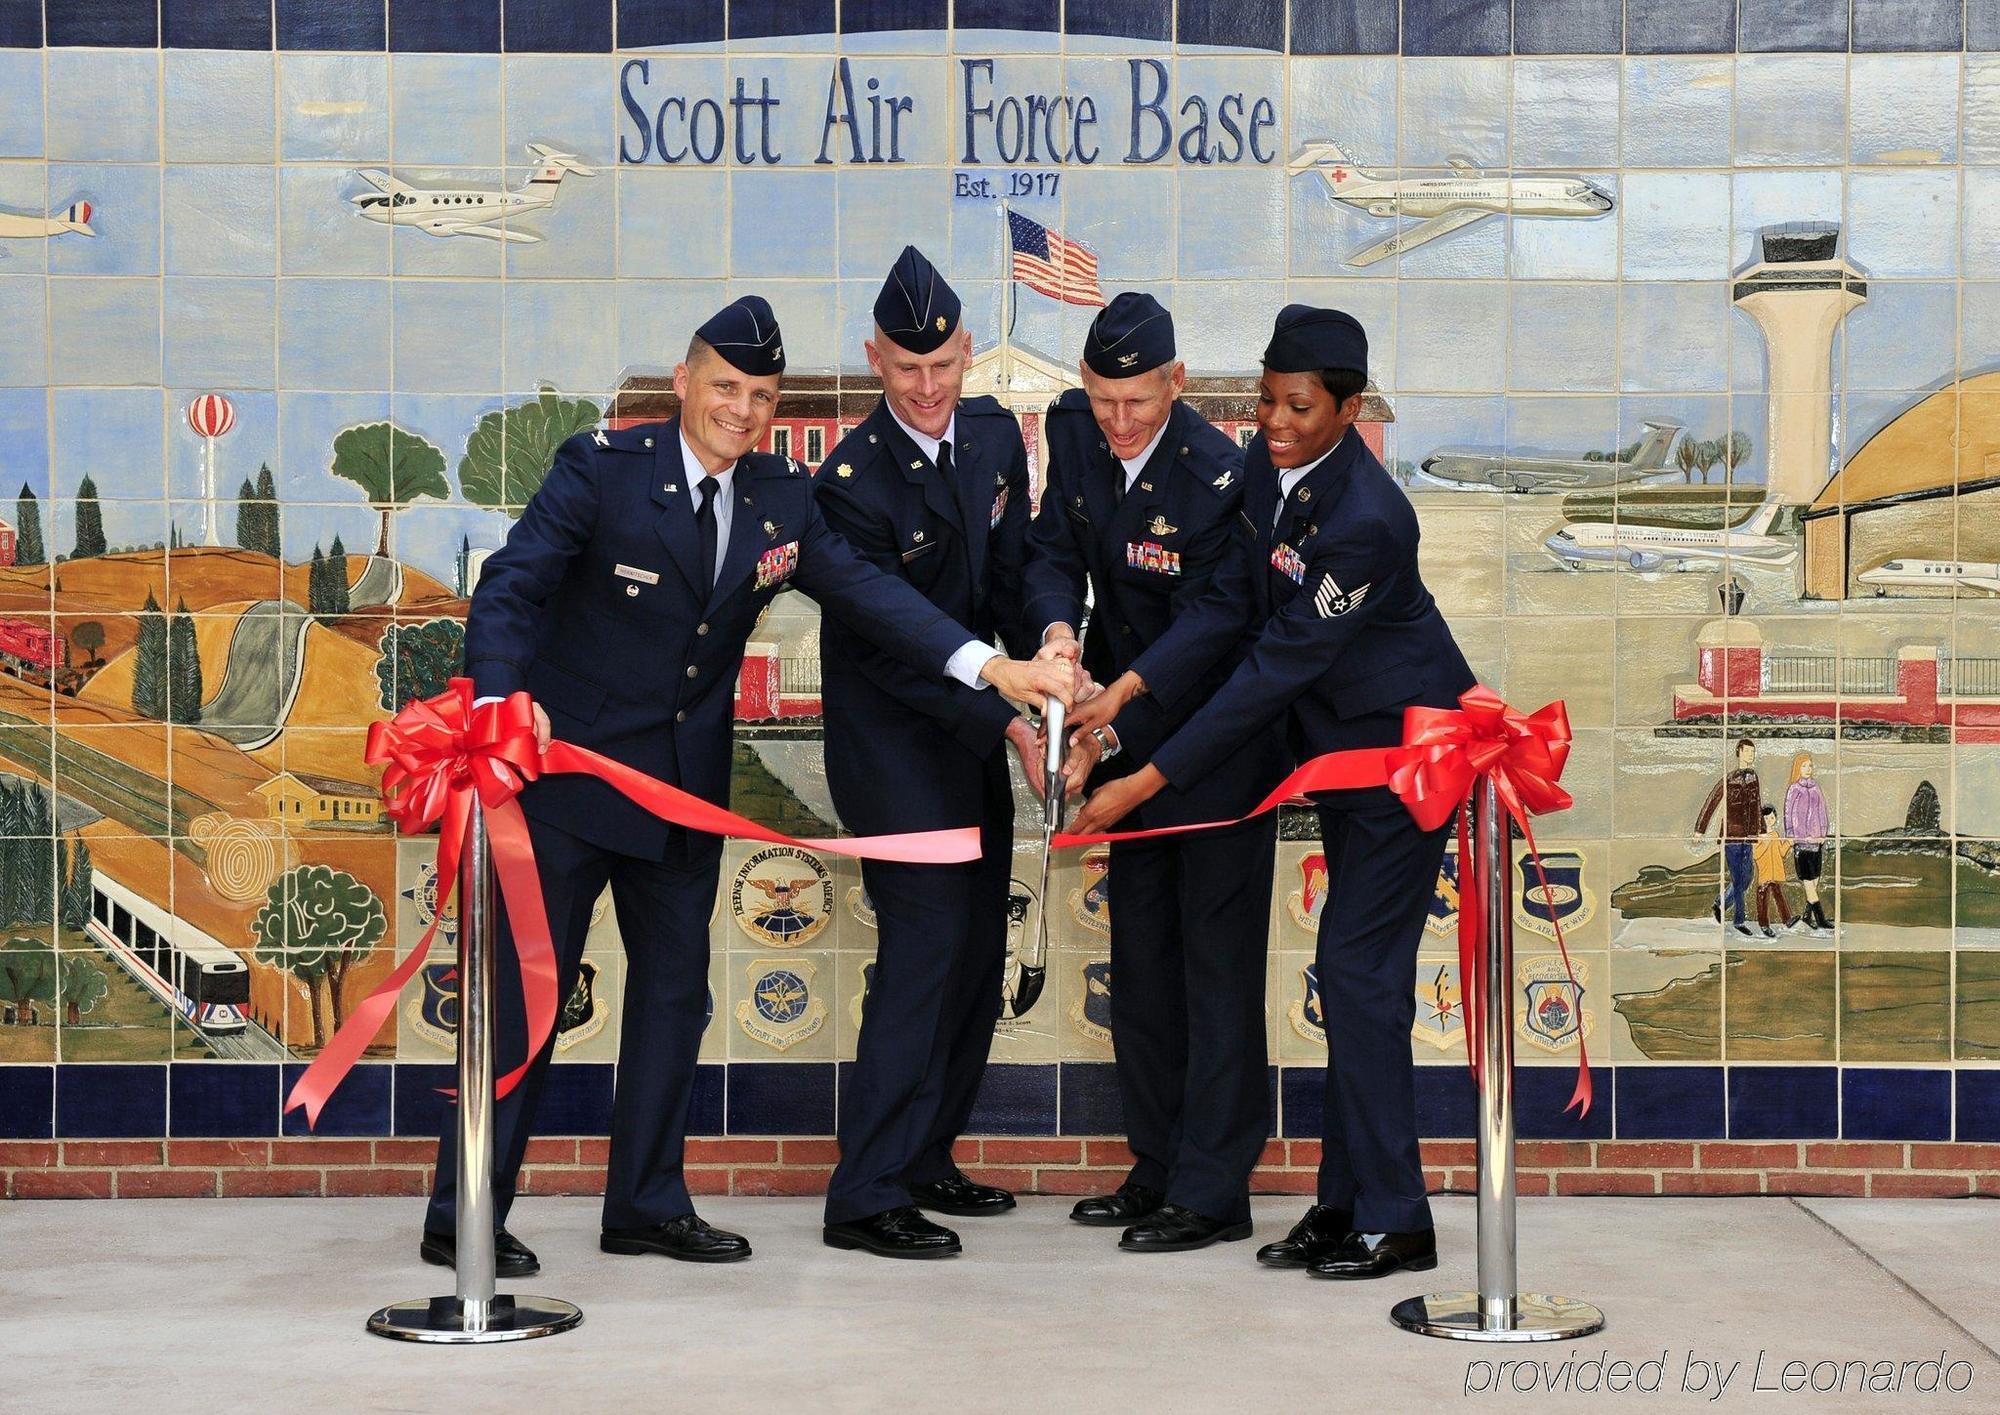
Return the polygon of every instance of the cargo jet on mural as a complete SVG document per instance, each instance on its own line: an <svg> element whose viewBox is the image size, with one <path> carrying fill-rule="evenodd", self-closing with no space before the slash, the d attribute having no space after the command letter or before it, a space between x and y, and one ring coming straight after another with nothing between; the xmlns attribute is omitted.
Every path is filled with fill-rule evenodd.
<svg viewBox="0 0 2000 1415"><path fill-rule="evenodd" d="M414 227L436 237L468 236L521 243L540 243L542 236L501 223L552 206L557 189L567 173L594 177L594 169L582 165L576 157L536 143L528 146L541 164L520 188L513 191L489 189L433 189L413 187L377 169L357 174L377 190L350 198L365 218L383 224Z"/></svg>
<svg viewBox="0 0 2000 1415"><path fill-rule="evenodd" d="M1743 521L1732 527L1713 529L1639 524L1630 521L1572 522L1554 533L1543 543L1565 570L1577 570L1588 564L1623 565L1642 574L1732 562L1777 566L1793 563L1799 550L1793 538L1768 534L1782 504L1773 498L1765 500Z"/></svg>
<svg viewBox="0 0 2000 1415"><path fill-rule="evenodd" d="M1614 207L1612 196L1581 176L1558 174L1528 177L1489 174L1461 157L1450 158L1451 176L1389 178L1355 165L1335 142L1321 141L1307 143L1287 167L1290 173L1317 172L1334 199L1376 217L1422 217L1418 225L1404 229L1345 258L1347 266L1363 267L1412 249L1491 216L1506 213L1517 217L1594 218L1608 214Z"/></svg>
<svg viewBox="0 0 2000 1415"><path fill-rule="evenodd" d="M91 203L79 201L68 206L61 214L37 215L0 210L0 239L27 238L46 238L72 232L88 236L96 235L89 223L93 210Z"/></svg>
<svg viewBox="0 0 2000 1415"><path fill-rule="evenodd" d="M1607 487L1644 480L1667 471L1666 456L1682 425L1664 418L1643 422L1644 433L1629 460L1572 458L1460 448L1443 448L1422 460L1418 471L1428 480L1451 489L1472 491L1555 492Z"/></svg>

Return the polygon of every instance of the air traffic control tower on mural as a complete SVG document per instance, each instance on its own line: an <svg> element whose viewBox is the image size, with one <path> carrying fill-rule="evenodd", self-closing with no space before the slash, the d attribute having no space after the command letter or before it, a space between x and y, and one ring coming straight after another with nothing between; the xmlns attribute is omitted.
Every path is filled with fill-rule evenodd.
<svg viewBox="0 0 2000 1415"><path fill-rule="evenodd" d="M1766 438L1766 479L1770 495L1784 506L1805 506L1813 501L1834 471L1831 356L1835 331L1846 314L1867 301L1867 279L1841 255L1838 223L1797 222L1762 229L1757 257L1732 278L1732 302L1752 317L1764 334L1768 356L1768 414Z"/></svg>

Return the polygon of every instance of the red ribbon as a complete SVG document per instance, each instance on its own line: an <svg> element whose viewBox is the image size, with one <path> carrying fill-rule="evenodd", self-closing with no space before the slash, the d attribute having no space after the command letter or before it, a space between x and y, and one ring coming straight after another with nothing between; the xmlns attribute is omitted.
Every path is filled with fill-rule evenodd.
<svg viewBox="0 0 2000 1415"><path fill-rule="evenodd" d="M1460 870L1459 946L1469 1064L1478 1079L1483 1007L1491 981L1486 974L1484 884L1470 839L1471 799L1479 780L1491 777L1502 806L1525 838L1570 984L1580 992L1528 817L1568 808L1573 799L1557 784L1572 740L1564 704L1558 699L1532 714L1519 713L1483 684L1462 693L1456 710L1414 706L1405 710L1402 746L1334 751L1311 759L1285 778L1250 812L1233 820L1084 835L1062 833L1053 837L1052 846L1062 847L1151 838L1236 825L1312 792L1390 786L1422 829L1433 830L1459 814ZM1578 1078L1568 1108L1587 1114L1593 1096L1587 1056L1580 1028Z"/></svg>
<svg viewBox="0 0 2000 1415"><path fill-rule="evenodd" d="M423 965L455 886L475 799L485 811L494 864L518 954L528 1031L525 1060L496 1082L496 1097L510 1093L552 1034L557 1010L557 967L527 824L516 797L525 784L544 774L585 774L599 778L653 815L686 828L852 857L915 863L957 863L979 858L980 845L977 827L844 839L801 839L773 830L589 750L558 741L537 752L531 699L520 691L499 702L475 706L472 680L454 677L444 694L410 703L390 721L371 723L364 759L385 766L382 784L385 812L405 834L439 826L437 899L432 923L404 961L361 1002L295 1084L284 1109L304 1108L312 1126L329 1098L386 1022L399 992Z"/></svg>

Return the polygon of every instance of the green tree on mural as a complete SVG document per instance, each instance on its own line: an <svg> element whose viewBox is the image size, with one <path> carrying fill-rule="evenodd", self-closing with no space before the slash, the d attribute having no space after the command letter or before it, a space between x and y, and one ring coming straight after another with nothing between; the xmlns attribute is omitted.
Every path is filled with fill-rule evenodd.
<svg viewBox="0 0 2000 1415"><path fill-rule="evenodd" d="M360 487L381 518L376 555L385 557L389 552L390 516L419 497L450 499L450 489L444 475L446 463L443 453L425 438L386 421L350 427L335 437L330 471Z"/></svg>
<svg viewBox="0 0 2000 1415"><path fill-rule="evenodd" d="M58 993L67 1026L79 1025L82 1014L91 1011L108 996L109 988L105 975L89 954L65 951L58 955Z"/></svg>
<svg viewBox="0 0 2000 1415"><path fill-rule="evenodd" d="M1921 780L1907 807L1904 834L1922 836L1938 836L1943 834L1940 798L1935 786L1927 780Z"/></svg>
<svg viewBox="0 0 2000 1415"><path fill-rule="evenodd" d="M267 463L261 466L255 486L246 478L239 489L236 538L239 546L248 551L278 557L280 553L279 519L273 480Z"/></svg>
<svg viewBox="0 0 2000 1415"><path fill-rule="evenodd" d="M453 618L437 618L418 624L390 624L382 634L375 670L380 690L377 698L381 707L394 713L413 698L429 698L445 690L451 677L460 671L464 638L463 624Z"/></svg>
<svg viewBox="0 0 2000 1415"><path fill-rule="evenodd" d="M132 709L143 717L165 721L168 704L168 632L166 619L150 590L138 619L132 689Z"/></svg>
<svg viewBox="0 0 2000 1415"><path fill-rule="evenodd" d="M387 933L386 915L379 899L368 886L349 873L321 865L304 865L289 870L270 885L266 901L251 923L257 960L290 973L307 987L315 1047L323 1047L327 1036L346 1019L343 986L352 966L371 955Z"/></svg>
<svg viewBox="0 0 2000 1415"><path fill-rule="evenodd" d="M0 944L0 1000L5 1000L15 1025L29 1025L39 1020L39 1003L55 1004L59 976L55 952L46 941L17 935Z"/></svg>
<svg viewBox="0 0 2000 1415"><path fill-rule="evenodd" d="M100 556L107 550L97 489L93 479L86 473L79 482L75 512L76 522L76 540L71 559L79 559Z"/></svg>
<svg viewBox="0 0 2000 1415"><path fill-rule="evenodd" d="M566 399L545 385L535 398L512 408L488 412L476 425L457 470L461 493L472 504L502 509L515 518L541 485L559 447L571 436L594 427L602 414L598 405L586 399Z"/></svg>
<svg viewBox="0 0 2000 1415"><path fill-rule="evenodd" d="M31 488L25 482L21 487L17 500L17 526L15 564L23 566L34 566L44 564L46 560L38 501Z"/></svg>
<svg viewBox="0 0 2000 1415"><path fill-rule="evenodd" d="M83 651L87 656L86 666L93 668L100 666L102 661L98 655L106 642L103 624L98 621L82 621L70 626L69 640L74 647Z"/></svg>
<svg viewBox="0 0 2000 1415"><path fill-rule="evenodd" d="M323 554L316 543L308 572L308 610L323 623L329 624L349 612L351 590L346 577L345 548L336 534L331 554Z"/></svg>
<svg viewBox="0 0 2000 1415"><path fill-rule="evenodd" d="M183 599L179 600L169 627L168 652L169 717L174 723L190 724L200 721L204 688L195 623Z"/></svg>
<svg viewBox="0 0 2000 1415"><path fill-rule="evenodd" d="M79 836L59 836L57 842L57 922L65 931L82 932L90 917L92 896L93 864L87 842Z"/></svg>

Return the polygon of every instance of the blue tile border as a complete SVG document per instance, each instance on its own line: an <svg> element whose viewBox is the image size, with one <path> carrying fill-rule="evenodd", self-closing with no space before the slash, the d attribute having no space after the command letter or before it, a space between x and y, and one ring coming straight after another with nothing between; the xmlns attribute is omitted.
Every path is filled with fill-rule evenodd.
<svg viewBox="0 0 2000 1415"><path fill-rule="evenodd" d="M1592 1068L1593 1098L1587 1115L1565 1110L1574 1092L1576 1078L1571 1066L1517 1067L1515 1084L1516 1132L1519 1139L1571 1140L1608 1139L1612 1137L1619 1077L1617 1068L1597 1067Z"/></svg>
<svg viewBox="0 0 2000 1415"><path fill-rule="evenodd" d="M613 33L613 0L503 0L502 38L507 53L605 53L611 49Z"/></svg>
<svg viewBox="0 0 2000 1415"><path fill-rule="evenodd" d="M397 52L498 53L501 47L501 0L388 0L388 45Z"/></svg>
<svg viewBox="0 0 2000 1415"><path fill-rule="evenodd" d="M1842 1137L1850 1140L1939 1141L1950 1139L1952 1124L1952 1073L1943 1069L1875 1068L1847 1067L1842 1070Z"/></svg>
<svg viewBox="0 0 2000 1415"><path fill-rule="evenodd" d="M1830 4L1823 0L1741 0L1739 11L1739 47L1742 52L1837 52L1849 49L1849 17L1847 4Z"/></svg>
<svg viewBox="0 0 2000 1415"><path fill-rule="evenodd" d="M1113 1063L1065 1062L1059 1064L1060 1134L1066 1136L1124 1134L1124 1127L1121 1099Z"/></svg>
<svg viewBox="0 0 2000 1415"><path fill-rule="evenodd" d="M1285 47L1286 0L1178 0L1175 36L1176 44L1183 47L1194 45L1264 50L1281 54Z"/></svg>
<svg viewBox="0 0 2000 1415"><path fill-rule="evenodd" d="M382 52L387 46L386 15L383 5L353 5L344 0L276 0L276 40L279 50Z"/></svg>
<svg viewBox="0 0 2000 1415"><path fill-rule="evenodd" d="M54 1134L54 1097L56 1068L52 1065L7 1065L0 1073L0 1140L49 1140Z"/></svg>
<svg viewBox="0 0 2000 1415"><path fill-rule="evenodd" d="M46 44L56 46L150 48L159 44L158 0L45 0Z"/></svg>
<svg viewBox="0 0 2000 1415"><path fill-rule="evenodd" d="M1955 1072L1956 1096L1956 1140L1963 1142L2000 1142L2000 1070L1980 1069Z"/></svg>
<svg viewBox="0 0 2000 1415"><path fill-rule="evenodd" d="M1515 5L1512 42L1517 55L1561 55L1620 54L1624 46L1624 0L1538 0Z"/></svg>
<svg viewBox="0 0 2000 1415"><path fill-rule="evenodd" d="M44 43L43 11L40 0L0 0L0 48L40 48Z"/></svg>
<svg viewBox="0 0 2000 1415"><path fill-rule="evenodd" d="M1737 13L1735 0L1627 0L1625 11L1625 49L1630 54L1676 54L1731 53L1736 49Z"/></svg>
<svg viewBox="0 0 2000 1415"><path fill-rule="evenodd" d="M277 1110L281 1069L278 1064L219 1062L176 1064L168 1068L168 1132L171 1138L226 1138L275 1136L279 1130Z"/></svg>
<svg viewBox="0 0 2000 1415"><path fill-rule="evenodd" d="M1441 57L1504 55L1512 50L1512 17L1508 0L1404 0L1402 50L1404 56Z"/></svg>
<svg viewBox="0 0 2000 1415"><path fill-rule="evenodd" d="M1855 52L1951 52L1963 48L1965 7L1960 0L1852 0L1852 47Z"/></svg>
<svg viewBox="0 0 2000 1415"><path fill-rule="evenodd" d="M273 47L273 0L160 0L161 47L192 49L270 51Z"/></svg>
<svg viewBox="0 0 2000 1415"><path fill-rule="evenodd" d="M831 1062L731 1062L727 1068L726 1125L728 1135L796 1135L819 1136L833 1133L835 1114L835 1065Z"/></svg>
<svg viewBox="0 0 2000 1415"><path fill-rule="evenodd" d="M1059 1077L1054 1067L1045 1065L992 1063L986 1067L966 1131L975 1134L1039 1136L1055 1134L1058 1120Z"/></svg>
<svg viewBox="0 0 2000 1415"><path fill-rule="evenodd" d="M1290 38L1292 55L1394 55L1399 49L1400 0L1292 0Z"/></svg>
<svg viewBox="0 0 2000 1415"><path fill-rule="evenodd" d="M392 1133L395 1066L387 1063L364 1063L353 1068L322 1110L316 1126L309 1127L302 1109L281 1116L280 1134L290 1137L386 1137ZM288 1063L282 1068L280 1102L307 1068L301 1063Z"/></svg>
<svg viewBox="0 0 2000 1415"><path fill-rule="evenodd" d="M55 1095L55 1138L162 1138L167 1132L167 1063L126 1064L108 1063L83 1065L73 1064L57 1068Z"/></svg>
<svg viewBox="0 0 2000 1415"><path fill-rule="evenodd" d="M394 1067L394 1092L392 1105L393 1133L400 1137L438 1137L447 1101L440 1091L455 1086L455 1067L445 1063L396 1063Z"/></svg>
<svg viewBox="0 0 2000 1415"><path fill-rule="evenodd" d="M1731 1139L1827 1139L1839 1135L1839 1069L1832 1065L1811 1067L1736 1065L1728 1069L1729 1135Z"/></svg>
<svg viewBox="0 0 2000 1415"><path fill-rule="evenodd" d="M1631 1066L1619 1068L1615 1105L1616 1131L1619 1138L1646 1139L1721 1139L1727 1135L1727 1107L1723 1068L1719 1066Z"/></svg>

